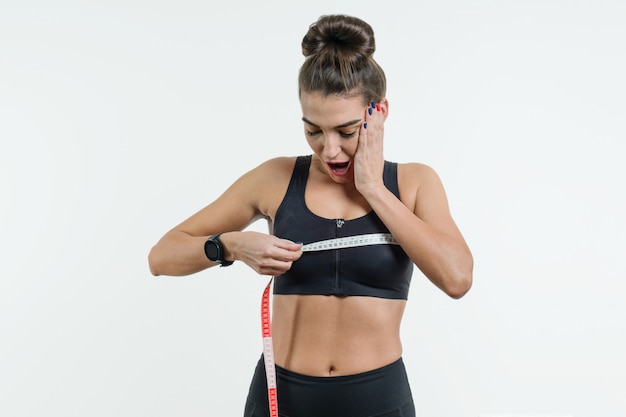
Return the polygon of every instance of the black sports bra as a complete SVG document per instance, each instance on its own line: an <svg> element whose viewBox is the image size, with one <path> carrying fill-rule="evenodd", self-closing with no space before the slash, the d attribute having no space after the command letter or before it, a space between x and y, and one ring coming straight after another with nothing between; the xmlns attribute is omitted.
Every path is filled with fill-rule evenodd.
<svg viewBox="0 0 626 417"><path fill-rule="evenodd" d="M347 296L368 296L392 299L407 299L414 264L399 245L373 245L303 253L300 259L294 262L290 270L275 279L274 294L328 295ZM321 218L309 210L305 202L305 190L311 162L311 155L297 157L294 169L286 194L277 211L274 223L274 235L296 242L310 243L334 238L376 233L390 233L385 225L373 211L361 217L350 220ZM397 179L397 164L385 161L384 173L383 177L386 187L399 198Z"/></svg>

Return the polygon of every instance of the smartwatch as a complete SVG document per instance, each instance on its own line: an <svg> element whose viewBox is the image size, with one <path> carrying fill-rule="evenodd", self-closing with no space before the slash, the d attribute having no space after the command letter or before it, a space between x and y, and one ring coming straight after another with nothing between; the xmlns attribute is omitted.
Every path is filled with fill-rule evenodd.
<svg viewBox="0 0 626 417"><path fill-rule="evenodd" d="M204 245L204 250L207 258L213 262L218 263L222 267L228 266L233 264L233 261L228 261L224 259L225 254L224 249L222 243L219 238L221 234L217 234L209 237Z"/></svg>

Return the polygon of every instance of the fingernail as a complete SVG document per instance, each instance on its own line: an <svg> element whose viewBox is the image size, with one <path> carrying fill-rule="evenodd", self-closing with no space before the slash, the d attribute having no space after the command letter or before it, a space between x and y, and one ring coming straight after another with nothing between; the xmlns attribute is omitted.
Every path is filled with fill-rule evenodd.
<svg viewBox="0 0 626 417"><path fill-rule="evenodd" d="M299 245L304 243L302 242L294 242Z"/></svg>
<svg viewBox="0 0 626 417"><path fill-rule="evenodd" d="M381 110L380 106L381 105L377 103L376 106L377 111L380 111Z"/></svg>
<svg viewBox="0 0 626 417"><path fill-rule="evenodd" d="M368 111L369 115L372 115L372 108L370 108L372 107L368 108Z"/></svg>
<svg viewBox="0 0 626 417"><path fill-rule="evenodd" d="M366 121L363 125L364 129L368 128L367 127L367 123Z"/></svg>
<svg viewBox="0 0 626 417"><path fill-rule="evenodd" d="M372 101L371 103L371 107L374 108L376 107L376 105L375 101Z"/></svg>

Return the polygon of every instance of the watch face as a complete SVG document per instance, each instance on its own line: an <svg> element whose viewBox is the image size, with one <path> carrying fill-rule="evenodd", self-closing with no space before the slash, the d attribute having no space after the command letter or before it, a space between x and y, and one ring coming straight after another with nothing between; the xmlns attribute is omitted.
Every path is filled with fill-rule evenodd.
<svg viewBox="0 0 626 417"><path fill-rule="evenodd" d="M208 258L212 261L217 261L219 257L219 253L217 245L215 242L208 240L205 244L205 252Z"/></svg>

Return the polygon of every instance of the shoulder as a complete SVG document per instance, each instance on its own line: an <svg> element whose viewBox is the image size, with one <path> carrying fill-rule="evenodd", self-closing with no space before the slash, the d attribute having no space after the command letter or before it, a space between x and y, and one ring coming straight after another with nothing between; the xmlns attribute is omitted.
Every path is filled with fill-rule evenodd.
<svg viewBox="0 0 626 417"><path fill-rule="evenodd" d="M288 182L295 163L296 157L277 157L265 161L246 172L237 179L226 191L223 195L238 194L244 194L254 198L255 195L264 193L266 190L285 180Z"/></svg>
<svg viewBox="0 0 626 417"><path fill-rule="evenodd" d="M271 173L283 174L288 173L290 176L297 158L298 157L292 156L284 156L280 157L276 157L265 161L259 165L253 170L258 174Z"/></svg>
<svg viewBox="0 0 626 417"><path fill-rule="evenodd" d="M426 164L413 162L411 163L398 163L398 182L401 187L408 187L415 188L416 190L423 186L426 186L434 182L439 184L440 178L436 171L430 166Z"/></svg>
<svg viewBox="0 0 626 417"><path fill-rule="evenodd" d="M428 164L411 162L412 163L398 163L398 185L402 199L408 207L413 207L417 204L417 199L429 194L434 190L444 190L439 176L433 167Z"/></svg>
<svg viewBox="0 0 626 417"><path fill-rule="evenodd" d="M398 169L399 175L403 174L411 178L427 176L437 175L435 170L429 165L423 163L411 162L409 163L398 163Z"/></svg>
<svg viewBox="0 0 626 417"><path fill-rule="evenodd" d="M253 204L263 215L271 217L285 194L291 178L297 157L291 156L289 157L278 157L267 160L254 168L242 176L239 181L244 184L242 188L253 202Z"/></svg>
<svg viewBox="0 0 626 417"><path fill-rule="evenodd" d="M269 186L275 186L279 183L286 180L288 183L294 168L296 157L277 157L264 161L243 175L240 180L245 182L248 185L255 188Z"/></svg>

